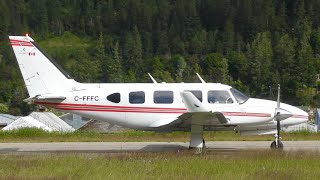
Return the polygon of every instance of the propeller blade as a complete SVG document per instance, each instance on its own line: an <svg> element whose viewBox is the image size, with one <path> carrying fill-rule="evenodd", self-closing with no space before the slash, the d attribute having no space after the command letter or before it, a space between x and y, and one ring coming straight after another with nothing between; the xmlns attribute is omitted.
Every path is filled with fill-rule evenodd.
<svg viewBox="0 0 320 180"><path fill-rule="evenodd" d="M277 108L280 108L280 84L278 84L278 89L277 102Z"/></svg>
<svg viewBox="0 0 320 180"><path fill-rule="evenodd" d="M276 147L279 148L280 148L280 142L281 144L280 140L281 136L280 135L281 127L280 123L282 116L283 118L287 117L286 114L290 114L290 112L280 108L280 84L278 84L278 88L277 103L277 108L275 110L275 114L274 118L277 122L277 128L276 143ZM292 112L291 115L292 117ZM285 114L282 114L283 113Z"/></svg>

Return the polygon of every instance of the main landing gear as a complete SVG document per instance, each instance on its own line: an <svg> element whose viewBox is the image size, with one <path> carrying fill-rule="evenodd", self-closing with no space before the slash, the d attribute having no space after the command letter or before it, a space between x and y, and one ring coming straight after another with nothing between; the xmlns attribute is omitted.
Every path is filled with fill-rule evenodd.
<svg viewBox="0 0 320 180"><path fill-rule="evenodd" d="M190 144L189 149L191 150L195 150L196 155L197 154L200 154L204 152L205 152L206 148L205 141L203 138L202 143L202 145L199 145L202 147L192 147Z"/></svg>
<svg viewBox="0 0 320 180"><path fill-rule="evenodd" d="M205 141L203 137L203 126L201 125L192 125L191 128L191 133L189 149L194 149L197 155L198 154L203 153L203 152L206 148L205 143Z"/></svg>

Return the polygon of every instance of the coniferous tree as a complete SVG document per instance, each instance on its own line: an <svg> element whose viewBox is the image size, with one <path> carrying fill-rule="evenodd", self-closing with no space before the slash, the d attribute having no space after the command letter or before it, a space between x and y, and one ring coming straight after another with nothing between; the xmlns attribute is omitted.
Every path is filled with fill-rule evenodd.
<svg viewBox="0 0 320 180"><path fill-rule="evenodd" d="M21 102L15 101L14 97L16 93L27 98L22 79L12 53L12 49L8 44L8 35L18 35L29 33L44 49L52 57L80 82L143 82L148 81L146 72L151 72L160 81L171 82L175 81L198 82L195 72L207 74L206 81L223 82L229 83L255 96L265 96L269 91L269 87L281 82L284 101L296 104L306 104L311 102L315 83L315 75L320 73L320 16L320 0L276 0L257 1L253 0L239 1L204 0L178 0L174 1L166 0L150 0L146 1L124 0L107 0L55 1L45 0L41 1L1 0L0 8L0 103L12 104L11 112L20 113L16 108L23 107ZM87 67L92 68L88 72ZM18 91L13 91L17 87Z"/></svg>
<svg viewBox="0 0 320 180"><path fill-rule="evenodd" d="M211 53L209 54L208 54L203 63L203 65L202 69L204 70L204 74L206 74L206 79L209 79L211 83L212 82L219 82L223 83L227 81L228 77L228 63L226 57L225 59L221 53Z"/></svg>
<svg viewBox="0 0 320 180"><path fill-rule="evenodd" d="M282 96L284 100L290 101L290 97L295 96L295 91L293 90L296 85L296 80L297 72L295 58L295 54L296 44L294 40L288 35L290 34L284 34L280 39L274 49L274 62L273 69L280 74L280 81L276 83L280 83L282 87L288 87L286 88L282 88Z"/></svg>
<svg viewBox="0 0 320 180"><path fill-rule="evenodd" d="M107 82L114 82L118 83L123 82L123 76L122 65L122 61L119 52L119 44L120 43L116 42L113 47L112 51L112 55L109 57L108 72L109 70L108 77L109 81Z"/></svg>
<svg viewBox="0 0 320 180"><path fill-rule="evenodd" d="M252 43L248 51L249 63L249 68L251 69L249 75L252 79L251 84L251 88L257 90L257 93L266 92L268 92L271 81L270 77L272 76L271 65L273 54L270 36L270 33L266 32L262 32L264 33L258 33L256 37Z"/></svg>
<svg viewBox="0 0 320 180"><path fill-rule="evenodd" d="M299 44L299 48L297 54L297 60L298 66L297 66L300 78L297 80L302 83L310 87L315 85L316 71L316 66L312 48L310 44L311 30L311 26L309 22L305 21L303 24L304 29L303 32L300 43Z"/></svg>

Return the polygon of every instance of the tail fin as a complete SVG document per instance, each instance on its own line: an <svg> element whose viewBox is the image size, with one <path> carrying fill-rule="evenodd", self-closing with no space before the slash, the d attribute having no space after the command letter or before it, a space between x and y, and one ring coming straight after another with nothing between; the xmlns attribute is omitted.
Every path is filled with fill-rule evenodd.
<svg viewBox="0 0 320 180"><path fill-rule="evenodd" d="M12 46L16 58L30 97L34 97L40 95L56 94L61 93L72 90L72 83L74 80L53 61L48 58L38 47L32 38L28 36L9 36L11 46Z"/></svg>

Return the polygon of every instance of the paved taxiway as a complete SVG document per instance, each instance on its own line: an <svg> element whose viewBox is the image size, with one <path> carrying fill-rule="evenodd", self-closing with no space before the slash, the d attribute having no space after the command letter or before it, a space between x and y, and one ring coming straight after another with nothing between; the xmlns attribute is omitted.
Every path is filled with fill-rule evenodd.
<svg viewBox="0 0 320 180"><path fill-rule="evenodd" d="M54 152L76 152L93 153L97 153L138 152L151 152L172 151L176 151L188 149L189 143L187 142L54 142L52 143L0 143L0 153L11 153ZM257 150L270 149L270 141L216 141L214 142L206 142L207 150L223 152L227 152L247 150ZM320 141L283 141L284 149L289 151L293 150L308 151L320 151Z"/></svg>

